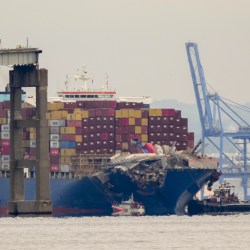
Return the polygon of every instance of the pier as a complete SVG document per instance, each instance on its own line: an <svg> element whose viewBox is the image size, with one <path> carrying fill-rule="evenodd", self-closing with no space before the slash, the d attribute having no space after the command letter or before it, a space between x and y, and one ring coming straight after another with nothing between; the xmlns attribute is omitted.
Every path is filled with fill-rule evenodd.
<svg viewBox="0 0 250 250"><path fill-rule="evenodd" d="M39 69L39 54L43 52L37 48L31 48L18 46L16 49L0 49L0 65L12 66L12 70L9 71L10 103L10 145L11 149L10 160L10 192L9 215L40 215L51 214L52 210L50 194L49 169L49 134L48 121L46 120L47 102L48 70L44 69ZM21 111L22 109L22 87L33 87L36 91L36 115L35 119L23 119ZM37 136L36 139L36 160L25 159L22 144L22 136L24 128L35 128ZM24 168L35 168L36 176L36 200L25 200L24 189Z"/></svg>

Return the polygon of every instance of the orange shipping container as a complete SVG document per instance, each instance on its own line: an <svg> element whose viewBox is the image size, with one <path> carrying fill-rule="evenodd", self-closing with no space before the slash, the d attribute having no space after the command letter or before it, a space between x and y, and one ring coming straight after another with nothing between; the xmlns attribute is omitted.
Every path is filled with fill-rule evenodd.
<svg viewBox="0 0 250 250"><path fill-rule="evenodd" d="M76 135L75 140L77 142L82 142L82 135Z"/></svg>
<svg viewBox="0 0 250 250"><path fill-rule="evenodd" d="M135 126L135 134L141 134L142 131L141 126Z"/></svg>

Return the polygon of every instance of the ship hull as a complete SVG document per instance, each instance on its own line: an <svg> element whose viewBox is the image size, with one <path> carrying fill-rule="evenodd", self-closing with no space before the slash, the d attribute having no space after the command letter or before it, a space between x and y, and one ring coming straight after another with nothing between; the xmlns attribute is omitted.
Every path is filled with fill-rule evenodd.
<svg viewBox="0 0 250 250"><path fill-rule="evenodd" d="M80 179L50 179L52 207L53 216L107 216L112 215L112 202L126 200L132 193L136 201L140 202L145 206L145 215L169 215L174 214L181 215L186 214L186 207L195 194L200 190L203 185L216 175L216 170L212 169L197 169L182 168L178 169L171 169L167 171L163 184L159 188L149 183L147 187L143 189L138 188L138 184L124 174L118 173L111 173L109 176L109 188L96 177L84 177ZM1 216L8 216L8 205L10 192L9 187L9 178L0 178L0 212ZM25 178L25 199L30 200L35 200L35 179Z"/></svg>

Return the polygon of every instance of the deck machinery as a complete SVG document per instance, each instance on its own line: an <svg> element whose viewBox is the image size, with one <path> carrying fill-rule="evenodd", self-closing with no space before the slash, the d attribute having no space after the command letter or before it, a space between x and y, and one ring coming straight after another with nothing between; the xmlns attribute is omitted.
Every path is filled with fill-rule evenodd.
<svg viewBox="0 0 250 250"><path fill-rule="evenodd" d="M203 155L205 152L205 144L207 139L219 152L219 169L222 173L220 180L223 183L225 178L241 178L243 190L244 200L250 200L250 195L248 195L248 184L250 176L250 167L248 164L248 158L247 147L250 137L250 131L249 118L250 109L241 105L223 98L214 91L208 92L207 85L199 56L198 47L196 43L188 42L186 46L187 55L191 73L200 120L202 131L202 146L201 151ZM237 155L239 160L236 161L229 157L224 151L228 144ZM230 128L225 125L225 121L230 122ZM245 117L243 110L248 114Z"/></svg>

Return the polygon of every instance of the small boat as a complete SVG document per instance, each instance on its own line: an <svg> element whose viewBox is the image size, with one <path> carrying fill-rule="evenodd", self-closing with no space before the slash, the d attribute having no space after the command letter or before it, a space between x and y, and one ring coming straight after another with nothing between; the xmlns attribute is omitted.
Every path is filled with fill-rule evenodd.
<svg viewBox="0 0 250 250"><path fill-rule="evenodd" d="M199 200L195 199L190 202L188 206L188 214L190 215L205 214L225 214L245 212L250 212L250 202L244 201L240 201L238 195L231 191L234 187L229 184L231 183L225 182L224 183L219 185L218 188L217 188L213 190L213 194L209 197L203 200Z"/></svg>
<svg viewBox="0 0 250 250"><path fill-rule="evenodd" d="M113 211L112 215L115 216L143 216L145 213L145 209L142 203L134 201L133 195L133 193L127 201L123 201L120 203L114 202L112 206Z"/></svg>

